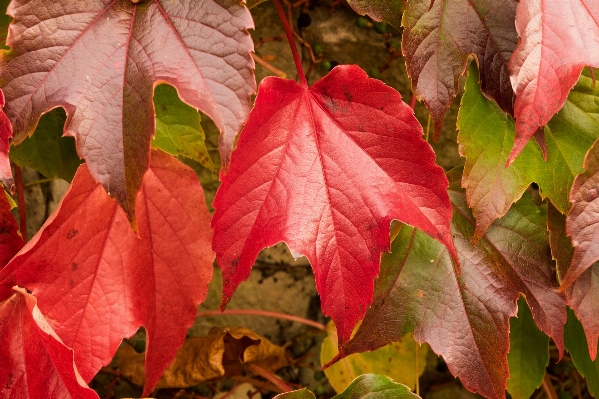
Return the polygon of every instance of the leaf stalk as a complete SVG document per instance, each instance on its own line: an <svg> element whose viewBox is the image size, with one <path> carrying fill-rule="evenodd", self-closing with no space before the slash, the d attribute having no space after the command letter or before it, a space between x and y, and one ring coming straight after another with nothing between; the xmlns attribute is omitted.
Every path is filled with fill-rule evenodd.
<svg viewBox="0 0 599 399"><path fill-rule="evenodd" d="M306 89L308 88L308 84L304 73L301 60L297 49L292 31L284 11L279 1L280 0L273 0L274 3L282 23L291 49L296 67L297 72L302 86Z"/></svg>

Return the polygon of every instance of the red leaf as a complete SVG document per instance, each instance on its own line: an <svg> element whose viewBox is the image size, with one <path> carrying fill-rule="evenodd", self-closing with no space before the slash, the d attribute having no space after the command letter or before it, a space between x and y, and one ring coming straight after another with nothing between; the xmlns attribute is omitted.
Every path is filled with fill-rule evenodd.
<svg viewBox="0 0 599 399"><path fill-rule="evenodd" d="M569 306L574 310L584 329L586 335L591 359L595 359L597 354L597 345L599 338L599 262L596 262L579 276L564 292ZM557 269L560 280L564 277L571 263L573 251L571 239L566 234L566 216L562 214L549 202L547 221L552 253L557 262Z"/></svg>
<svg viewBox="0 0 599 399"><path fill-rule="evenodd" d="M12 187L14 183L10 162L8 155L10 145L9 141L13 135L12 126L10 122L2 109L5 105L5 98L2 90L0 90L0 182L2 182L7 189L12 191Z"/></svg>
<svg viewBox="0 0 599 399"><path fill-rule="evenodd" d="M599 259L599 140L593 146L587 154L584 165L585 171L577 176L574 181L570 195L570 200L573 206L567 218L567 233L571 236L574 249L571 264L562 282L562 288L566 288L570 285Z"/></svg>
<svg viewBox="0 0 599 399"><path fill-rule="evenodd" d="M439 137L443 124L444 116L457 92L458 79L465 72L469 54L476 55L479 65L482 90L485 95L496 100L498 104L505 112L513 113L514 94L510 84L508 66L511 54L517 43L517 36L513 21L516 13L517 0L484 0L475 2L467 0L408 1L403 21L402 51L406 58L406 65L408 73L412 79L412 86L415 94L424 101L432 116L434 124L435 138Z"/></svg>
<svg viewBox="0 0 599 399"><path fill-rule="evenodd" d="M65 134L76 137L79 154L85 159L91 173L121 205L130 216L134 214L135 198L148 164L150 142L155 130L153 87L157 82L166 82L178 88L178 94L184 101L209 115L222 132L221 141L222 158L226 166L236 136L249 111L250 95L254 92L253 61L249 53L254 46L246 29L253 25L249 11L236 0L150 0L136 3L129 0L13 0L7 10L16 20L10 25L8 44L13 49L1 57L0 76L8 102L6 112L13 124L16 143L32 134L42 113L56 107L64 107L69 116L65 125Z"/></svg>
<svg viewBox="0 0 599 399"><path fill-rule="evenodd" d="M341 342L347 342L354 326L363 316L372 299L373 281L379 272L380 253L389 249L389 224L394 218L419 227L454 251L449 226L451 208L447 194L447 181L441 168L435 165L433 149L421 138L422 130L408 105L402 102L400 94L380 81L371 79L357 66L337 67L307 90L291 80L267 78L261 82L255 106L241 135L229 171L216 195L213 225L215 232L213 243L218 263L223 270L223 307L227 303L238 285L248 277L255 258L263 248L285 241L294 253L306 255L313 267L324 313L331 316L337 325Z"/></svg>
<svg viewBox="0 0 599 399"><path fill-rule="evenodd" d="M595 0L521 0L517 10L516 21L516 28L520 37L520 41L510 60L511 81L516 95L514 110L516 121L516 134L515 143L507 163L512 163L539 127L544 126L563 105L570 91L577 81L585 65L599 67L599 3Z"/></svg>
<svg viewBox="0 0 599 399"><path fill-rule="evenodd" d="M0 188L0 269L2 269L19 250L23 247L24 243L18 232L18 227L15 219L10 211L10 205L2 188Z"/></svg>
<svg viewBox="0 0 599 399"><path fill-rule="evenodd" d="M37 307L35 298L21 289L16 289L17 292L0 304L0 373L0 398L60 398L97 399L98 395L92 390L88 388L77 372L73 359L73 352L63 344L49 325Z"/></svg>
<svg viewBox="0 0 599 399"><path fill-rule="evenodd" d="M92 178L85 165L81 166L59 208L35 237L0 273L0 280L5 287L17 284L31 290L38 299L40 308L65 344L74 349L76 365L86 381L90 380L101 366L109 363L123 338L131 335L143 324L149 337L146 359L146 394L152 388L183 342L187 331L195 319L197 305L205 298L213 269L212 262L210 216L205 206L203 191L194 172L169 155L153 150L150 168L144 177L137 203L138 237L132 230L123 211Z"/></svg>
<svg viewBox="0 0 599 399"><path fill-rule="evenodd" d="M467 205L464 190L460 187L461 173L455 170L450 173L450 197L454 207L452 230L461 265L461 274L453 267L447 249L415 229L403 226L393 244L391 253L384 256L372 306L352 340L341 351L341 358L354 353L373 350L398 340L409 331L414 331L414 337L419 341L427 341L435 352L443 356L452 374L460 379L468 389L490 398L505 399L506 382L509 374L507 355L509 347L509 317L517 315L517 299L522 292L540 329L553 338L561 354L564 345L563 335L566 312L564 296L558 293L550 255L545 220L528 194L513 206L504 217L494 222L475 246L470 242L475 229L475 221Z"/></svg>

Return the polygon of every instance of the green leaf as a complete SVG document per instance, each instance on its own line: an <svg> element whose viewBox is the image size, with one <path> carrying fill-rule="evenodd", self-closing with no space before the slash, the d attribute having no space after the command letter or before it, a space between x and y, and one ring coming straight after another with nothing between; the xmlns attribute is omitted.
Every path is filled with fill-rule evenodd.
<svg viewBox="0 0 599 399"><path fill-rule="evenodd" d="M3 189L5 195L9 204L11 210L17 207L17 205L16 203L12 197L7 191Z"/></svg>
<svg viewBox="0 0 599 399"><path fill-rule="evenodd" d="M589 355L585 333L582 325L572 310L568 309L568 318L565 327L565 347L571 355L573 362L577 369L586 379L589 392L596 398L599 393L599 359L592 361Z"/></svg>
<svg viewBox="0 0 599 399"><path fill-rule="evenodd" d="M57 108L43 115L33 135L18 145L11 147L9 154L11 160L21 167L28 166L33 168L48 178L60 178L70 182L73 178L75 173L81 162L77 154L75 140L71 137L62 137L64 124L66 119L66 114L62 108Z"/></svg>
<svg viewBox="0 0 599 399"><path fill-rule="evenodd" d="M156 118L156 132L152 144L152 148L158 148L174 156L183 156L198 162L216 174L217 170L208 153L205 143L205 135L200 123L201 118L199 112L179 99L176 89L169 85L160 85L155 88L154 99Z"/></svg>
<svg viewBox="0 0 599 399"><path fill-rule="evenodd" d="M520 297L518 303L518 317L510 319L510 350L508 354L508 362L510 373L507 388L513 399L526 399L530 398L534 391L542 384L546 368L549 363L549 338L542 332L538 328L535 323L531 312L528 307L524 298Z"/></svg>
<svg viewBox="0 0 599 399"><path fill-rule="evenodd" d="M358 399L362 398L375 399L415 399L420 397L412 392L407 386L392 381L389 377L383 375L369 374L358 376L342 393L337 395L332 399Z"/></svg>
<svg viewBox="0 0 599 399"><path fill-rule="evenodd" d="M280 394L274 397L274 399L315 399L315 398L314 394L310 391L306 388L299 390Z"/></svg>
<svg viewBox="0 0 599 399"><path fill-rule="evenodd" d="M409 386L411 388L415 388L416 380L425 369L428 345L421 346L413 339L412 334L408 332L398 341L385 346L372 352L359 353L348 356L327 368L324 371L332 387L338 392L342 392L349 383L362 374L373 373L378 373L386 375ZM323 341L321 348L321 363L326 364L338 354L338 339L334 323L332 321L327 324L327 336Z"/></svg>
<svg viewBox="0 0 599 399"><path fill-rule="evenodd" d="M566 213L570 209L569 194L575 176L581 172L585 155L593 143L599 136L599 86L594 87L589 72L585 70L578 83L571 92L562 110L554 116L545 128L544 135L547 148L547 162L543 161L542 152L536 143L530 142L525 146L521 154L509 168L504 168L514 141L514 120L483 95L478 84L478 75L474 62L470 66L465 90L458 117L459 141L459 151L466 159L462 184L466 191L468 202L477 221L474 241L481 237L494 220L506 214L512 203L518 200L533 181L540 186L541 197L548 197L561 212Z"/></svg>

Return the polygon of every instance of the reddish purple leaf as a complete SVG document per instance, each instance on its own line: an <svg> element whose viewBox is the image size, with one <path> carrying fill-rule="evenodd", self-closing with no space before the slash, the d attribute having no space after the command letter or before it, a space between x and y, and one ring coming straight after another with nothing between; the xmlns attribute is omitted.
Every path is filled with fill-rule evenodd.
<svg viewBox="0 0 599 399"><path fill-rule="evenodd" d="M183 343L187 330L194 322L198 304L205 298L213 267L212 262L210 216L206 208L203 191L194 172L171 156L153 150L149 171L145 175L136 206L138 233L133 232L123 211L92 178L85 165L81 166L59 208L34 238L0 273L0 277L4 290L13 285L25 286L38 298L39 306L65 344L74 349L77 367L86 381L90 380L100 367L109 363L123 338L133 335L141 324L145 327L149 338L146 359L146 394L150 391Z"/></svg>
<svg viewBox="0 0 599 399"><path fill-rule="evenodd" d="M517 0L485 0L479 1L461 0L409 1L403 19L402 51L406 58L406 65L408 73L412 79L412 88L419 99L423 99L432 116L434 124L435 138L439 137L443 124L444 116L458 90L458 79L465 72L469 54L476 55L479 65L482 90L485 95L495 100L503 110L509 113L513 112L514 93L510 84L508 66L511 54L517 43L517 36L513 21L516 14Z"/></svg>
<svg viewBox="0 0 599 399"><path fill-rule="evenodd" d="M517 10L516 21L516 28L520 37L520 41L510 60L511 83L516 94L514 109L516 121L516 132L515 143L507 163L512 163L538 128L548 123L551 118L563 105L570 91L577 81L585 65L599 67L599 3L595 0L521 0Z"/></svg>
<svg viewBox="0 0 599 399"><path fill-rule="evenodd" d="M587 270L591 265L599 260L599 140L593 146L587 154L584 165L585 171L575 178L570 195L570 200L573 206L567 218L567 233L571 236L574 249L571 264L562 282L562 287L566 288Z"/></svg>
<svg viewBox="0 0 599 399"><path fill-rule="evenodd" d="M5 98L2 90L0 90L0 182L9 190L11 190L14 183L10 162L8 155L10 145L9 140L13 137L12 125L3 110L5 103Z"/></svg>
<svg viewBox="0 0 599 399"><path fill-rule="evenodd" d="M0 397L4 398L35 399L42 398L65 399L97 399L98 395L93 390L89 389L77 372L73 359L73 351L67 348L59 339L37 307L35 298L22 289L16 289L16 292L0 303L0 372Z"/></svg>
<svg viewBox="0 0 599 399"><path fill-rule="evenodd" d="M597 343L599 339L599 262L596 262L566 289L565 293L568 305L572 308L581 322L586 335L591 359L595 359L597 354ZM573 249L571 240L566 233L566 216L560 213L550 202L548 208L548 218L547 222L549 231L552 254L557 263L557 269L560 280L565 276L572 260Z"/></svg>
<svg viewBox="0 0 599 399"><path fill-rule="evenodd" d="M221 154L226 167L237 134L249 111L251 95L255 90L251 52L253 43L246 29L254 26L249 11L236 0L150 0L139 2L128 0L13 0L7 11L15 20L10 26L7 43L13 49L3 55L0 64L0 79L8 101L6 112L13 124L16 143L20 142L33 133L42 113L57 107L64 107L69 115L65 127L65 134L76 137L79 154L86 162L91 173L120 204L131 217L134 211L136 194L148 165L150 142L155 130L153 87L157 82L166 82L176 87L182 100L208 114L221 130Z"/></svg>
<svg viewBox="0 0 599 399"><path fill-rule="evenodd" d="M10 211L10 205L2 188L0 188L0 269L2 269L19 250L23 247L24 243L22 238L18 232L18 227L15 219Z"/></svg>
<svg viewBox="0 0 599 399"><path fill-rule="evenodd" d="M215 198L214 234L213 244L218 263L223 270L223 307L227 303L238 285L248 277L256 256L264 248L285 240L293 253L305 255L312 263L324 313L331 316L337 325L341 342L347 342L354 326L364 315L372 299L374 277L378 275L381 252L389 249L389 224L394 218L419 227L454 251L449 225L451 207L447 194L447 181L441 168L435 165L433 149L421 138L422 130L409 106L401 101L400 94L380 81L371 79L358 66L340 66L309 88L304 88L293 81L267 77L261 82L255 106L241 135L231 165Z"/></svg>
<svg viewBox="0 0 599 399"><path fill-rule="evenodd" d="M374 350L398 339L411 330L418 341L427 341L435 352L443 356L452 374L460 379L468 389L490 398L504 399L509 372L507 358L509 346L509 317L517 315L517 299L522 292L540 329L553 338L560 351L563 351L563 331L566 318L565 296L558 293L544 218L530 196L526 195L512 207L504 217L494 222L475 246L470 242L475 230L475 221L467 205L464 190L460 187L461 171L455 170L450 173L450 195L455 213L451 224L462 273L457 272L446 249L419 231L403 225L392 246L392 253L384 255L381 265L381 275L377 281L373 303L355 336L341 351L342 357L359 352Z"/></svg>

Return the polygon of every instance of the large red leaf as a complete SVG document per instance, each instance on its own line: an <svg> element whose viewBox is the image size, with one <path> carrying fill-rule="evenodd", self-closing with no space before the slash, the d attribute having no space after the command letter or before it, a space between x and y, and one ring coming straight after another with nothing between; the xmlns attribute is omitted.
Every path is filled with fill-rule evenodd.
<svg viewBox="0 0 599 399"><path fill-rule="evenodd" d="M193 171L169 155L153 150L150 168L146 174L136 204L138 228L138 236L131 228L123 211L92 178L85 165L81 166L59 208L35 237L0 273L0 279L5 288L17 284L31 290L38 299L40 308L65 344L74 349L76 364L84 379L89 381L101 366L109 363L122 339L133 334L141 324L146 328L149 338L146 359L146 393L153 387L163 371L173 359L195 317L197 306L205 297L213 268L212 262L210 216L205 205L203 191Z"/></svg>
<svg viewBox="0 0 599 399"><path fill-rule="evenodd" d="M585 171L575 178L570 195L570 199L573 205L567 219L567 232L572 238L574 249L571 264L561 284L565 288L571 284L594 263L599 261L599 141L597 141L587 154L584 165Z"/></svg>
<svg viewBox="0 0 599 399"><path fill-rule="evenodd" d="M151 138L154 134L153 86L158 82L166 82L176 87L181 98L210 116L222 132L221 143L222 158L226 166L236 136L249 111L250 95L254 92L253 61L249 53L254 46L246 29L253 25L249 11L236 0L149 0L145 1L117 0L13 0L7 12L15 18L10 27L7 43L12 49L3 55L0 64L0 80L8 101L6 112L13 124L16 142L20 142L33 132L41 114L55 107L64 107L69 116L65 125L65 133L75 137L79 154L85 159L91 173L131 216L134 211L136 194L148 165Z"/></svg>
<svg viewBox="0 0 599 399"><path fill-rule="evenodd" d="M449 225L451 207L447 194L447 181L441 168L435 165L433 149L421 138L422 130L408 105L402 102L400 94L380 81L371 79L357 66L337 67L308 89L290 80L267 78L261 82L255 106L241 135L228 172L213 202L216 210L213 221L215 232L213 243L218 263L223 270L223 307L227 303L237 286L248 277L255 258L263 248L285 240L294 254L304 254L312 263L324 313L333 317L339 331L340 343L348 340L354 326L363 316L372 299L373 281L379 272L380 253L389 249L389 224L394 218L419 227L454 251Z"/></svg>
<svg viewBox="0 0 599 399"><path fill-rule="evenodd" d="M516 21L516 28L520 37L520 41L510 60L511 83L516 94L514 109L516 121L516 139L508 161L512 163L539 127L545 125L564 103L569 92L576 83L585 65L599 67L599 3L595 0L521 0L517 10Z"/></svg>
<svg viewBox="0 0 599 399"><path fill-rule="evenodd" d="M59 339L37 307L35 298L22 289L16 289L16 293L0 303L0 360L0 397L4 398L35 399L41 398L64 399L97 399L98 395L92 390L88 388L77 372L73 359L73 351L67 348Z"/></svg>
<svg viewBox="0 0 599 399"><path fill-rule="evenodd" d="M23 247L24 243L18 232L18 227L15 219L10 211L10 205L3 189L0 186L0 269L4 267L17 252Z"/></svg>
<svg viewBox="0 0 599 399"><path fill-rule="evenodd" d="M468 56L472 54L476 55L479 65L482 90L485 95L496 100L499 105L505 112L513 113L514 94L510 83L508 67L511 54L517 43L517 34L513 23L516 13L517 0L423 0L408 2L402 23L404 27L402 42L402 51L406 58L407 70L412 79L412 86L415 94L424 101L430 112L434 122L435 138L439 135L442 129L444 116L457 92L459 77L465 72Z"/></svg>
<svg viewBox="0 0 599 399"><path fill-rule="evenodd" d="M5 103L5 98L2 90L0 90L0 181L7 189L12 190L13 182L12 172L8 155L10 145L9 140L13 137L12 125L3 110Z"/></svg>
<svg viewBox="0 0 599 399"><path fill-rule="evenodd" d="M584 329L586 335L591 359L595 359L597 354L597 345L599 338L599 262L595 262L592 266L582 273L565 291L568 305L574 310ZM562 279L566 274L571 263L573 251L571 239L566 233L566 216L561 213L549 202L548 217L547 223L549 232L552 254L557 263L558 276Z"/></svg>
<svg viewBox="0 0 599 399"><path fill-rule="evenodd" d="M529 195L525 195L504 217L494 222L475 246L470 242L475 230L475 221L466 203L465 192L460 188L461 173L455 169L450 175L450 196L455 210L451 225L461 265L461 274L455 269L445 248L416 229L403 226L392 246L392 253L384 255L372 305L355 336L341 351L341 357L354 353L373 350L400 339L406 333L413 330L415 339L428 342L433 350L444 357L451 372L470 390L491 398L504 399L507 379L509 374L507 355L509 347L509 317L517 315L517 299L522 292L539 327L554 340L560 351L563 351L563 332L566 315L565 298L558 291L550 255L545 220Z"/></svg>

